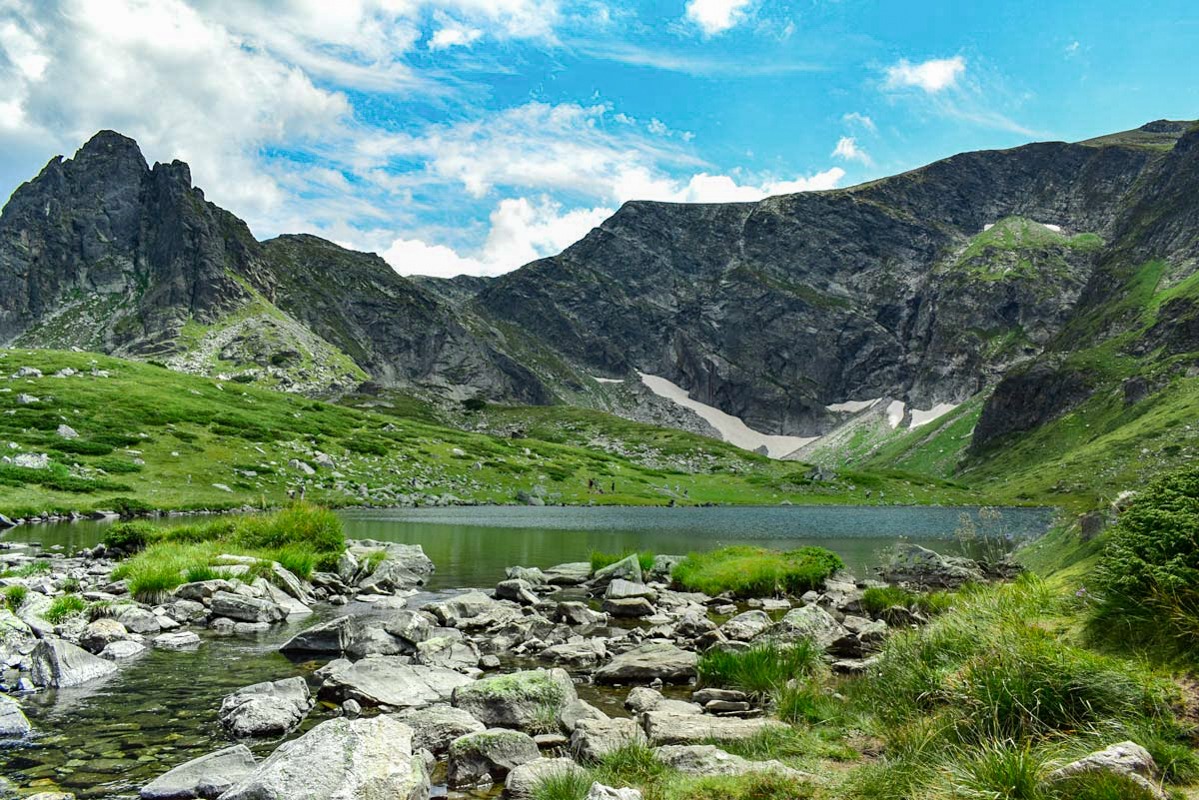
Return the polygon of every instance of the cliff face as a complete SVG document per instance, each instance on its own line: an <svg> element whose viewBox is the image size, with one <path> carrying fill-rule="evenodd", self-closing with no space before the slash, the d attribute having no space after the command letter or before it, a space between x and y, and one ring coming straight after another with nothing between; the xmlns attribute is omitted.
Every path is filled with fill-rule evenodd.
<svg viewBox="0 0 1199 800"><path fill-rule="evenodd" d="M70 160L55 159L13 195L0 217L0 342L99 349L111 353L162 358L196 371L256 370L286 387L311 391L369 377L384 384L526 403L576 402L599 405L605 390L589 376L635 378L637 371L663 376L763 433L809 436L829 431L845 419L831 404L890 396L919 409L962 401L992 386L974 440L979 451L1075 408L1111 379L1077 355L1116 338L1119 352L1133 359L1199 350L1199 294L1184 290L1199 258L1199 134L1191 123L1161 122L1083 143L1040 143L1005 151L967 153L900 175L844 190L773 197L754 203L697 205L631 202L568 250L496 279L406 279L375 255L352 252L312 236L285 236L259 243L239 219L206 201L181 162L148 166L132 139L100 132ZM1175 284L1182 289L1148 305L1128 301L1152 277L1150 294Z"/></svg>

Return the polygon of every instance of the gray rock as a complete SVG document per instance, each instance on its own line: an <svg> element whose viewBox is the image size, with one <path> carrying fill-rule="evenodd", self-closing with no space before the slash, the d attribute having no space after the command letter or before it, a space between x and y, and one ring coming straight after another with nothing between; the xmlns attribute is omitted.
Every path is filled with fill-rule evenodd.
<svg viewBox="0 0 1199 800"><path fill-rule="evenodd" d="M194 649L202 643L199 635L191 631L179 631L160 634L153 639L154 646L162 649L177 650Z"/></svg>
<svg viewBox="0 0 1199 800"><path fill-rule="evenodd" d="M629 692L624 703L625 707L636 713L640 713L651 710L668 710L683 714L695 714L702 713L702 709L698 704L665 697L657 690L647 687L635 687Z"/></svg>
<svg viewBox="0 0 1199 800"><path fill-rule="evenodd" d="M391 635L403 640L413 647L432 636L432 624L425 614L410 610L400 610L388 616L384 623L384 630Z"/></svg>
<svg viewBox="0 0 1199 800"><path fill-rule="evenodd" d="M249 775L221 796L221 800L289 800L303 798L310 800L428 800L430 785L423 761L413 756L411 728L386 715L350 720L343 717L324 722L297 739L282 744Z"/></svg>
<svg viewBox="0 0 1199 800"><path fill-rule="evenodd" d="M592 580L596 585L603 586L616 579L621 578L631 582L641 584L644 580L638 556L634 553L614 563L595 571Z"/></svg>
<svg viewBox="0 0 1199 800"><path fill-rule="evenodd" d="M709 741L724 741L748 738L770 729L786 730L786 725L778 720L768 719L745 719L733 717L720 717L703 714L682 714L668 710L652 710L640 715L640 722L651 744L657 745L678 744L691 744Z"/></svg>
<svg viewBox="0 0 1199 800"><path fill-rule="evenodd" d="M554 612L554 619L568 624L585 626L603 624L608 623L608 615L592 610L587 604L579 601L567 601L558 603Z"/></svg>
<svg viewBox="0 0 1199 800"><path fill-rule="evenodd" d="M298 633L281 646L280 650L285 653L324 653L339 654L347 651L356 637L361 634L362 624L355 616L342 616L314 626Z"/></svg>
<svg viewBox="0 0 1199 800"><path fill-rule="evenodd" d="M18 703L12 698L4 694L0 694L0 739L22 738L32 731L32 727Z"/></svg>
<svg viewBox="0 0 1199 800"><path fill-rule="evenodd" d="M346 650L347 655L356 658L361 658L370 655L399 655L411 652L411 645L386 632L383 628L369 625L360 629Z"/></svg>
<svg viewBox="0 0 1199 800"><path fill-rule="evenodd" d="M218 715L222 726L234 737L256 737L279 736L291 731L301 723L313 705L307 684L301 676L278 681L260 683L243 688L223 699Z"/></svg>
<svg viewBox="0 0 1199 800"><path fill-rule="evenodd" d="M155 779L141 789L140 796L143 800L189 800L193 798L215 798L252 773L257 763L253 753L244 745L238 744L205 755L182 764Z"/></svg>
<svg viewBox="0 0 1199 800"><path fill-rule="evenodd" d="M174 590L173 595L178 599L198 602L209 599L218 591L232 592L234 588L233 584L223 579L214 579L205 581L186 583L181 585Z"/></svg>
<svg viewBox="0 0 1199 800"><path fill-rule="evenodd" d="M108 644L98 655L101 658L112 661L121 660L131 658L141 654L145 652L147 648L141 643L130 640L118 640Z"/></svg>
<svg viewBox="0 0 1199 800"><path fill-rule="evenodd" d="M835 641L845 635L845 630L832 615L818 605L809 605L790 610L777 624L761 634L756 638L784 641L796 641L802 639L809 639L824 650Z"/></svg>
<svg viewBox="0 0 1199 800"><path fill-rule="evenodd" d="M593 762L612 752L630 744L645 741L645 735L634 720L629 718L601 719L578 719L570 738L571 751L576 757L585 762Z"/></svg>
<svg viewBox="0 0 1199 800"><path fill-rule="evenodd" d="M589 562L570 562L554 566L544 571L544 575L549 583L562 586L578 585L586 582L591 576L591 567Z"/></svg>
<svg viewBox="0 0 1199 800"><path fill-rule="evenodd" d="M489 727L510 727L533 733L543 733L558 730L560 712L578 697L570 675L560 669L515 672L475 681L454 690L452 700L454 706L465 710Z"/></svg>
<svg viewBox="0 0 1199 800"><path fill-rule="evenodd" d="M565 664L578 668L593 667L607 658L607 649L603 640L598 638L579 640L551 646L541 652L541 658L550 662Z"/></svg>
<svg viewBox="0 0 1199 800"><path fill-rule="evenodd" d="M276 603L266 600L218 590L211 597L211 610L213 615L251 623L276 623L285 621L287 617L286 611Z"/></svg>
<svg viewBox="0 0 1199 800"><path fill-rule="evenodd" d="M516 800L528 800L533 797L538 786L548 778L575 773L584 777L588 772L569 758L560 758L540 758L514 767L509 773L505 782L505 791L507 796Z"/></svg>
<svg viewBox="0 0 1199 800"><path fill-rule="evenodd" d="M461 594L445 601L428 605L425 610L433 614L443 625L464 629L476 629L509 623L519 618L521 614L515 607L502 604L478 591Z"/></svg>
<svg viewBox="0 0 1199 800"><path fill-rule="evenodd" d="M622 683L641 683L658 679L670 683L681 683L695 677L698 656L695 652L681 649L670 643L647 643L619 655L598 670L594 676L597 683L617 684Z"/></svg>
<svg viewBox="0 0 1199 800"><path fill-rule="evenodd" d="M448 750L447 781L450 788L458 789L487 786L505 779L512 769L520 765L534 761L540 757L539 749L533 739L523 732L499 728L491 728L480 732L468 734L453 741Z"/></svg>
<svg viewBox="0 0 1199 800"><path fill-rule="evenodd" d="M386 558L378 564L372 573L359 582L359 588L364 593L389 594L417 587L424 583L424 577L410 570L404 563L390 558Z"/></svg>
<svg viewBox="0 0 1199 800"><path fill-rule="evenodd" d="M572 733L580 721L586 719L592 719L605 720L609 717L602 711L581 699L576 699L564 707L559 715L559 720L563 729L569 733Z"/></svg>
<svg viewBox="0 0 1199 800"><path fill-rule="evenodd" d="M629 787L615 788L596 782L595 781L590 788L584 800L642 800L642 793L637 789Z"/></svg>
<svg viewBox="0 0 1199 800"><path fill-rule="evenodd" d="M957 588L968 582L982 582L985 576L977 563L967 558L942 555L923 547L910 543L901 543L895 546L891 559L880 570L881 579L891 583L905 583L923 587Z"/></svg>
<svg viewBox="0 0 1199 800"><path fill-rule="evenodd" d="M127 639L129 634L124 625L115 619L102 617L88 623L79 639L79 644L88 651L97 654L104 650L107 645L113 642Z"/></svg>
<svg viewBox="0 0 1199 800"><path fill-rule="evenodd" d="M69 440L79 439L79 433L65 423L64 424L60 424L56 430L56 434L61 438Z"/></svg>
<svg viewBox="0 0 1199 800"><path fill-rule="evenodd" d="M1106 773L1121 776L1131 783L1136 785L1154 797L1164 800L1167 796L1152 779L1156 776L1157 767L1151 754L1143 747L1133 741L1125 741L1088 755L1054 771L1047 776L1047 783L1054 784L1066 781L1077 776L1095 773Z"/></svg>
<svg viewBox="0 0 1199 800"><path fill-rule="evenodd" d="M470 679L455 671L440 668L409 664L401 657L371 656L354 663L342 660L332 662L317 672L317 676L323 678L320 694L341 701L350 697L365 706L383 706L396 709L417 708L449 700L455 689L470 683Z"/></svg>
<svg viewBox="0 0 1199 800"><path fill-rule="evenodd" d="M657 591L642 583L636 583L620 578L616 578L609 583L604 594L605 599L616 600L635 598L645 598L652 601L657 598Z"/></svg>
<svg viewBox="0 0 1199 800"><path fill-rule="evenodd" d="M751 761L731 754L713 745L665 745L654 748L654 756L657 761L684 774L703 776L733 776L761 772L769 772L796 779L810 778L810 775L791 768L776 760L760 761Z"/></svg>
<svg viewBox="0 0 1199 800"><path fill-rule="evenodd" d="M496 587L496 597L513 601L523 605L535 605L538 601L537 595L533 593L531 585L522 579L510 579L499 583Z"/></svg>
<svg viewBox="0 0 1199 800"><path fill-rule="evenodd" d="M133 605L123 605L118 607L115 618L128 632L143 635L151 635L159 633L162 629L159 617L149 610Z"/></svg>
<svg viewBox="0 0 1199 800"><path fill-rule="evenodd" d="M604 611L614 617L621 618L635 618L651 616L657 611L647 598L641 597L632 597L621 599L604 599L602 606Z"/></svg>
<svg viewBox="0 0 1199 800"><path fill-rule="evenodd" d="M720 626L721 632L729 639L739 641L749 641L770 627L774 623L767 613L761 610L750 610L733 617Z"/></svg>
<svg viewBox="0 0 1199 800"><path fill-rule="evenodd" d="M44 640L37 644L31 655L31 678L35 685L50 688L62 688L81 685L111 675L117 671L117 667L109 661L98 657L76 646L62 640Z"/></svg>
<svg viewBox="0 0 1199 800"><path fill-rule="evenodd" d="M544 585L548 583L548 579L545 573L538 568L533 568L517 566L507 568L506 575L509 579L514 579L523 580L531 586L535 587Z"/></svg>
<svg viewBox="0 0 1199 800"><path fill-rule="evenodd" d="M467 674L477 674L481 655L473 642L446 637L434 637L420 642L416 646L415 662L419 664L453 670Z"/></svg>
<svg viewBox="0 0 1199 800"><path fill-rule="evenodd" d="M444 704L436 704L423 708L406 710L395 715L413 730L413 748L426 750L438 756L445 755L452 741L471 733L482 732L486 727L466 711Z"/></svg>

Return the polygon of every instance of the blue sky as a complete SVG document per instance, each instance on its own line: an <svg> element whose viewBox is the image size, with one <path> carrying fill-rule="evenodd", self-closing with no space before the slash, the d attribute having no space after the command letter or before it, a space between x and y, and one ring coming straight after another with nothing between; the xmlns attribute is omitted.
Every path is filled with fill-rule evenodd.
<svg viewBox="0 0 1199 800"><path fill-rule="evenodd" d="M150 161L183 158L209 198L246 219L259 239L297 230L318 233L346 245L380 253L402 274L497 274L564 248L630 198L704 202L750 200L771 194L845 186L900 171L964 150L1012 146L1036 139L1078 139L1137 126L1154 118L1199 118L1199 13L1194 2L1147 2L1132 12L1127 2L925 2L686 0L638 3L603 0L0 0L0 195L6 196L56 153L69 154L99 128L114 128L138 139Z"/></svg>

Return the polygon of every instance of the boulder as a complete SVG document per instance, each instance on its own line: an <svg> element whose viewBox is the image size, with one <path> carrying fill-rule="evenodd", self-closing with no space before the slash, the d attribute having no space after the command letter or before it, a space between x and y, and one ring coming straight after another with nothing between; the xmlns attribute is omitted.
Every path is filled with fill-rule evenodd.
<svg viewBox="0 0 1199 800"><path fill-rule="evenodd" d="M384 630L391 635L403 640L413 647L419 643L431 637L433 625L425 614L410 610L402 610L389 615L384 622Z"/></svg>
<svg viewBox="0 0 1199 800"><path fill-rule="evenodd" d="M595 571L591 580L598 586L604 586L616 579L623 579L638 584L643 583L643 575L637 554L630 555L614 563Z"/></svg>
<svg viewBox="0 0 1199 800"><path fill-rule="evenodd" d="M654 756L657 761L684 774L702 776L733 776L761 772L770 772L796 779L809 778L807 774L791 768L776 760L760 761L752 761L731 754L713 745L664 745L654 749Z"/></svg>
<svg viewBox="0 0 1199 800"><path fill-rule="evenodd" d="M636 583L620 578L616 578L609 583L604 594L605 599L616 600L635 598L645 598L652 601L657 598L657 591L642 583Z"/></svg>
<svg viewBox="0 0 1199 800"><path fill-rule="evenodd" d="M668 710L684 714L695 714L702 713L702 708L695 703L665 697L657 690L647 687L635 687L628 693L624 706L635 713L640 713L652 710Z"/></svg>
<svg viewBox="0 0 1199 800"><path fill-rule="evenodd" d="M607 658L607 651L604 640L597 638L578 640L551 646L541 652L541 658L548 661L565 664L578 668L593 667Z"/></svg>
<svg viewBox="0 0 1199 800"><path fill-rule="evenodd" d="M642 800L642 793L637 789L629 787L619 788L610 787L595 781L591 786L584 800Z"/></svg>
<svg viewBox="0 0 1199 800"><path fill-rule="evenodd" d="M1156 772L1156 765L1152 756L1145 748L1132 741L1125 741L1088 755L1054 771L1047 776L1047 782L1051 784L1066 782L1075 777L1089 774L1104 773L1120 776L1130 783L1139 787L1151 796L1165 800L1166 795L1152 779Z"/></svg>
<svg viewBox="0 0 1199 800"><path fill-rule="evenodd" d="M410 570L405 564L391 558L384 558L370 574L358 583L361 592L369 594L389 594L414 588L424 583L424 577Z"/></svg>
<svg viewBox="0 0 1199 800"><path fill-rule="evenodd" d="M640 715L640 722L651 744L657 745L680 744L691 744L709 741L726 741L747 738L771 729L786 730L787 726L778 720L758 718L748 719L733 717L719 717L706 714L682 714L668 710L651 710Z"/></svg>
<svg viewBox="0 0 1199 800"><path fill-rule="evenodd" d="M31 626L6 608L0 607L0 665L6 664L31 652L37 643L37 638Z"/></svg>
<svg viewBox="0 0 1199 800"><path fill-rule="evenodd" d="M749 641L770 627L773 622L767 613L761 610L750 610L733 617L720 626L721 632L729 639L739 641Z"/></svg>
<svg viewBox="0 0 1199 800"><path fill-rule="evenodd" d="M402 657L382 656L371 656L354 663L344 660L338 660L330 663L316 673L323 681L320 691L321 697L329 697L339 702L352 698L364 706L381 706L396 709L417 708L449 700L455 689L470 683L469 678L457 672L441 668L409 664Z"/></svg>
<svg viewBox="0 0 1199 800"><path fill-rule="evenodd" d="M533 738L523 732L499 728L491 728L480 732L468 734L453 741L448 750L447 779L448 786L453 789L484 787L505 779L511 770L518 766L539 759L540 752Z"/></svg>
<svg viewBox="0 0 1199 800"><path fill-rule="evenodd" d="M651 642L639 646L617 656L595 673L595 682L608 684L631 683L641 683L659 679L665 682L684 683L695 676L698 656L695 652L681 649L672 644Z"/></svg>
<svg viewBox="0 0 1199 800"><path fill-rule="evenodd" d="M425 609L430 612L445 626L466 629L476 629L509 623L521 617L520 611L513 606L502 604L482 592L475 591L461 594L442 602L429 604Z"/></svg>
<svg viewBox="0 0 1199 800"><path fill-rule="evenodd" d="M285 621L287 617L286 611L276 603L261 598L249 597L224 591L217 591L211 597L211 611L214 616L225 617L238 621L249 622L276 623Z"/></svg>
<svg viewBox="0 0 1199 800"><path fill-rule="evenodd" d="M510 771L505 782L505 791L507 796L516 800L528 800L533 797L539 785L548 778L576 773L580 776L586 776L588 772L569 758L539 758L517 766Z"/></svg>
<svg viewBox="0 0 1199 800"><path fill-rule="evenodd" d="M976 562L967 558L942 555L923 547L910 543L898 543L889 561L879 570L881 578L890 583L902 583L922 587L957 588L968 582L980 582L984 580L983 571Z"/></svg>
<svg viewBox="0 0 1199 800"><path fill-rule="evenodd" d="M156 634L162 630L162 626L158 616L146 609L133 605L123 605L118 607L115 618L128 632L143 635L151 635Z"/></svg>
<svg viewBox="0 0 1199 800"><path fill-rule="evenodd" d="M465 710L489 727L502 726L535 733L558 731L560 712L578 697L572 679L563 669L547 670L533 670L510 673L476 681L454 689L452 701L454 706Z"/></svg>
<svg viewBox="0 0 1199 800"><path fill-rule="evenodd" d="M535 605L539 600L532 590L532 585L521 579L510 579L497 583L495 593L497 598L509 600L524 605Z"/></svg>
<svg viewBox="0 0 1199 800"><path fill-rule="evenodd" d="M607 615L593 610L585 603L578 601L565 601L557 604L553 616L554 620L571 625L587 626L592 625L605 624L609 621Z"/></svg>
<svg viewBox="0 0 1199 800"><path fill-rule="evenodd" d="M83 648L92 653L97 654L104 650L107 645L113 642L128 639L129 634L124 625L115 619L103 617L92 621L88 624L80 636L79 643Z"/></svg>
<svg viewBox="0 0 1199 800"><path fill-rule="evenodd" d="M618 618L635 618L652 616L656 611L650 600L644 597L630 597L632 598L610 599L606 598L603 602L602 607L604 612Z"/></svg>
<svg viewBox="0 0 1199 800"><path fill-rule="evenodd" d="M845 629L829 612L817 605L809 605L790 610L777 624L761 634L756 638L792 642L802 639L809 639L823 650L846 634Z"/></svg>
<svg viewBox="0 0 1199 800"><path fill-rule="evenodd" d="M645 741L645 735L632 718L610 718L601 720L597 719L579 719L570 737L571 752L579 759L586 762L596 761L611 752L633 743Z"/></svg>
<svg viewBox="0 0 1199 800"><path fill-rule="evenodd" d="M32 731L32 727L18 703L12 698L4 694L0 694L0 739L22 738Z"/></svg>
<svg viewBox="0 0 1199 800"><path fill-rule="evenodd" d="M468 734L482 732L486 727L466 711L444 704L436 704L424 708L407 710L398 714L397 718L409 726L413 731L413 746L414 750L425 749L437 756L445 755L452 741Z"/></svg>
<svg viewBox="0 0 1199 800"><path fill-rule="evenodd" d="M153 640L153 645L158 648L170 650L177 650L194 649L202 643L199 635L191 631L178 631L159 634Z"/></svg>
<svg viewBox="0 0 1199 800"><path fill-rule="evenodd" d="M372 625L368 625L360 628L352 641L345 650L346 654L354 658L361 658L371 655L399 655L411 652L410 645L386 632L383 628Z"/></svg>
<svg viewBox="0 0 1199 800"><path fill-rule="evenodd" d="M533 568L517 566L507 568L506 573L507 578L523 580L531 586L542 586L549 582L545 573L538 568Z"/></svg>
<svg viewBox="0 0 1199 800"><path fill-rule="evenodd" d="M131 658L141 654L147 649L143 644L130 640L120 640L109 643L98 655L99 657L108 660L113 661Z"/></svg>
<svg viewBox="0 0 1199 800"><path fill-rule="evenodd" d="M597 719L601 720L608 719L607 715L602 711L581 699L576 699L564 707L559 715L559 720L563 729L571 733L582 719Z"/></svg>
<svg viewBox="0 0 1199 800"><path fill-rule="evenodd" d="M477 674L481 656L475 645L469 641L447 637L434 637L420 642L416 646L415 662L419 664L447 669L468 674Z"/></svg>
<svg viewBox="0 0 1199 800"><path fill-rule="evenodd" d="M118 669L112 662L98 657L81 648L62 640L52 639L44 639L38 642L31 655L31 678L35 685L50 688L62 688L80 685L115 673Z"/></svg>
<svg viewBox="0 0 1199 800"><path fill-rule="evenodd" d="M187 583L176 588L173 593L174 597L178 599L199 602L210 599L217 591L232 592L234 587L231 582L221 579L213 579L211 580Z"/></svg>
<svg viewBox="0 0 1199 800"><path fill-rule="evenodd" d="M591 567L589 562L571 562L557 565L543 571L546 579L550 584L562 586L578 585L586 582L591 576Z"/></svg>
<svg viewBox="0 0 1199 800"><path fill-rule="evenodd" d="M351 616L342 616L314 626L298 633L281 646L280 650L285 653L324 653L339 654L345 652L362 630L362 625L358 618Z"/></svg>
<svg viewBox="0 0 1199 800"><path fill-rule="evenodd" d="M144 786L139 793L142 800L188 800L192 798L215 798L252 773L257 763L253 753L244 745L238 744L197 758L175 767Z"/></svg>
<svg viewBox="0 0 1199 800"><path fill-rule="evenodd" d="M301 723L313 705L307 684L301 676L278 681L255 684L244 688L224 698L218 714L222 726L234 737L254 737L279 736L288 733Z"/></svg>
<svg viewBox="0 0 1199 800"><path fill-rule="evenodd" d="M287 798L305 798L309 800L427 800L430 787L423 761L412 754L412 729L388 715L350 720L343 717L324 722L297 739L282 744L251 773L221 796L221 800L283 800Z"/></svg>

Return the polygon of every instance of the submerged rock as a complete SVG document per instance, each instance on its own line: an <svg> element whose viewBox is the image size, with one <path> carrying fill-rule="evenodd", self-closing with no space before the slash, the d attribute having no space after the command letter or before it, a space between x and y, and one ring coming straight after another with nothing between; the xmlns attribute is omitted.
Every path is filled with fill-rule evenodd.
<svg viewBox="0 0 1199 800"><path fill-rule="evenodd" d="M18 703L13 698L0 693L0 739L21 738L31 732L32 727Z"/></svg>
<svg viewBox="0 0 1199 800"><path fill-rule="evenodd" d="M313 705L307 684L301 676L278 681L258 683L241 689L225 698L221 705L218 716L223 727L234 737L258 737L282 735L292 730L301 723Z"/></svg>
<svg viewBox="0 0 1199 800"><path fill-rule="evenodd" d="M244 745L238 744L194 759L174 768L150 782L140 790L141 800L188 800L192 798L214 799L254 772L257 762L252 752Z"/></svg>

